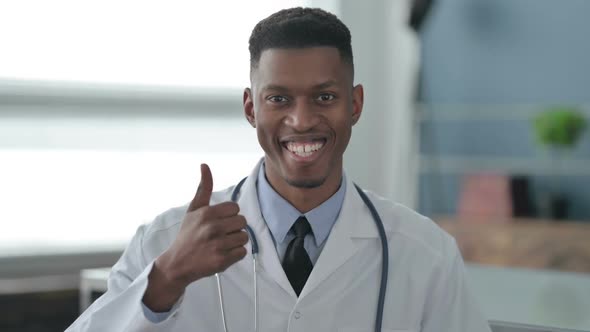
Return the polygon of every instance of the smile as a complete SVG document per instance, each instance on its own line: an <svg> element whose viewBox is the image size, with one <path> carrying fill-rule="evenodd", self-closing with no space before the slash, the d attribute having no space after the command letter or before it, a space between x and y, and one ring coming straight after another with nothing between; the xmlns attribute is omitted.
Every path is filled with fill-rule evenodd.
<svg viewBox="0 0 590 332"><path fill-rule="evenodd" d="M290 152L296 156L305 158L313 156L315 154L323 148L326 142L326 139L316 139L309 141L291 141L283 142L283 146Z"/></svg>

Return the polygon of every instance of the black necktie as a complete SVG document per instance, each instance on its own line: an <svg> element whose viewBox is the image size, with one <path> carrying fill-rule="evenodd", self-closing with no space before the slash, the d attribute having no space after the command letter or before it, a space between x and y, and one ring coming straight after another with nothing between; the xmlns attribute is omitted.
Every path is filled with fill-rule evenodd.
<svg viewBox="0 0 590 332"><path fill-rule="evenodd" d="M311 230L311 226L304 216L298 218L291 228L295 234L295 238L290 242L286 250L282 265L285 272L294 290L298 296L303 288L312 270L313 266L308 254L304 247L304 238Z"/></svg>

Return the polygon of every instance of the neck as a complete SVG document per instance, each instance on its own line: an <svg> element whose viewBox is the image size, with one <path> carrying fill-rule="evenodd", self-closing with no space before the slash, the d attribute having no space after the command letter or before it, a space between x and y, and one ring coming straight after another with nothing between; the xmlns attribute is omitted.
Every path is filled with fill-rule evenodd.
<svg viewBox="0 0 590 332"><path fill-rule="evenodd" d="M327 200L338 191L342 180L342 169L337 174L330 174L326 179L323 184L317 187L311 188L296 187L286 182L286 180L280 177L273 177L266 168L265 171L266 179L276 192L302 213L307 213L320 205Z"/></svg>

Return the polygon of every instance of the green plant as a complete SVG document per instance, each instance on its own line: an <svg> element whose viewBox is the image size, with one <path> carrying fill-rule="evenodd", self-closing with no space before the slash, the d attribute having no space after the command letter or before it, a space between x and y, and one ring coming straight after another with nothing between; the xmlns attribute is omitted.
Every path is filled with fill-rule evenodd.
<svg viewBox="0 0 590 332"><path fill-rule="evenodd" d="M553 107L544 111L535 117L533 122L536 139L542 145L554 148L572 148L583 133L587 126L587 122L582 113L575 108L571 107Z"/></svg>

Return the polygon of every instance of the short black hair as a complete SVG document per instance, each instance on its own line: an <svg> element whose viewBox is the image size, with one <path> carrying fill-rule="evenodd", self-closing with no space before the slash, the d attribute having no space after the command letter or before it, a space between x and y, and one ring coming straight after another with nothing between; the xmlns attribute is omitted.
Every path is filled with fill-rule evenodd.
<svg viewBox="0 0 590 332"><path fill-rule="evenodd" d="M300 48L328 46L338 49L341 58L354 68L351 41L351 35L349 29L333 14L318 8L307 8L297 7L279 11L260 21L254 28L249 40L250 62L251 70L257 67L263 50L275 48Z"/></svg>

